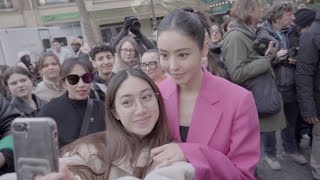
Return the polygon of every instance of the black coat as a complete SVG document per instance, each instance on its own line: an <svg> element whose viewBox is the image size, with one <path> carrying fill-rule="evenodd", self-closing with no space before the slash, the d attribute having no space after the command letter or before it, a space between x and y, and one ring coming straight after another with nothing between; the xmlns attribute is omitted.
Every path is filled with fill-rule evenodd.
<svg viewBox="0 0 320 180"><path fill-rule="evenodd" d="M53 100L44 106L40 111L38 115L40 117L51 117L56 121L58 129L59 143L60 147L68 144L74 141L80 137L80 132L87 104L87 100L78 101L76 100L72 100L69 98L67 92L61 96ZM105 120L105 110L103 102L94 100L93 109L91 115L92 122L90 119L89 127L86 135L88 135L97 132L103 131L106 129Z"/></svg>
<svg viewBox="0 0 320 180"><path fill-rule="evenodd" d="M13 119L20 116L19 114L15 112L13 108L12 108L7 100L1 95L0 96L0 138L1 140L4 136L8 135L11 129L11 124Z"/></svg>
<svg viewBox="0 0 320 180"><path fill-rule="evenodd" d="M10 133L11 128L11 124L14 118L15 119L17 117L21 116L20 115L14 111L14 110L10 105L8 101L1 95L0 96L0 139L1 139ZM6 149L1 149L0 152L2 153L6 160L6 164L2 167L0 169L0 175L10 172L13 172L14 168L13 159L13 154L12 149Z"/></svg>
<svg viewBox="0 0 320 180"><path fill-rule="evenodd" d="M37 96L33 94L32 93L32 98L36 104L37 105L37 109L35 110L27 104L21 99L16 97L13 97L10 103L20 115L24 117L35 117L40 110L44 105L48 103L47 101L41 99Z"/></svg>
<svg viewBox="0 0 320 180"><path fill-rule="evenodd" d="M320 117L320 30L319 32L320 26L320 14L318 11L316 18L314 22L308 30L301 35L300 40L298 56L298 59L296 71L296 83L298 95L298 99L301 113L304 118L309 117L313 117L317 116Z"/></svg>

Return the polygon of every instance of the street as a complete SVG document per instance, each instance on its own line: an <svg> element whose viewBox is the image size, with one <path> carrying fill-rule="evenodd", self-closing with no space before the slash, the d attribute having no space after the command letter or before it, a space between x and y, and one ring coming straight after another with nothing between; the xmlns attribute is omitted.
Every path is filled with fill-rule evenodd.
<svg viewBox="0 0 320 180"><path fill-rule="evenodd" d="M310 155L311 149L308 145L308 143L305 138L301 143L301 151L305 156L308 160L308 164L304 165L300 165L295 162L287 157L286 157L282 147L280 134L281 133L277 132L277 148L278 152L277 152L282 168L282 170L278 171L273 171L269 166L264 159L264 155L262 151L261 158L261 160L258 167L258 173L261 179L264 180L313 180L312 176L310 164ZM263 149L263 146L261 146L261 149Z"/></svg>

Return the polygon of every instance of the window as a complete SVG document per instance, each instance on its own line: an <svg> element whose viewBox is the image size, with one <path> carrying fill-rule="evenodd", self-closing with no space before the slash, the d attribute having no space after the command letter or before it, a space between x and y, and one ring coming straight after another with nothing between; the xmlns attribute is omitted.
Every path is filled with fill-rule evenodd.
<svg viewBox="0 0 320 180"><path fill-rule="evenodd" d="M51 5L64 4L75 2L75 0L38 0L38 4L41 6Z"/></svg>
<svg viewBox="0 0 320 180"><path fill-rule="evenodd" d="M123 26L122 23L115 23L117 24L101 25L100 28L101 33L102 37L102 40L105 42L111 42L113 38L117 36L117 35L121 30Z"/></svg>
<svg viewBox="0 0 320 180"><path fill-rule="evenodd" d="M0 9L9 9L13 8L13 4L12 4L11 0L0 0Z"/></svg>

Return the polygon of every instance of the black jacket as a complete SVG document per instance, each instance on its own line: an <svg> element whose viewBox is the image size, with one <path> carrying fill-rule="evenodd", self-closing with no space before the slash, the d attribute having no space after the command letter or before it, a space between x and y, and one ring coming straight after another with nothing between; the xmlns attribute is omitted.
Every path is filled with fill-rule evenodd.
<svg viewBox="0 0 320 180"><path fill-rule="evenodd" d="M98 75L97 71L94 75L94 79L92 83L90 95L89 96L94 99L99 100L104 102L105 100L106 91L102 90L101 87L101 86L105 86L106 90L107 89L108 83L109 82L104 80ZM113 72L111 77L115 75L114 74Z"/></svg>
<svg viewBox="0 0 320 180"><path fill-rule="evenodd" d="M10 105L8 101L1 95L0 96L0 139L1 139L10 133L11 128L11 124L14 118L15 119L17 117L21 116L20 115L14 111L14 110ZM0 169L0 175L10 172L13 172L14 169L13 164L13 153L11 149L1 149L0 152L2 153L6 160L6 164L2 167Z"/></svg>
<svg viewBox="0 0 320 180"><path fill-rule="evenodd" d="M19 114L15 112L13 108L11 107L9 102L1 95L0 96L0 139L2 139L2 138L10 133L11 125L13 119L20 116Z"/></svg>
<svg viewBox="0 0 320 180"><path fill-rule="evenodd" d="M276 58L272 59L272 63L276 79L277 85L282 96L283 101L287 102L291 102L296 101L295 75L296 66L292 64L289 64L289 63L288 59L284 60L280 60ZM276 48L278 49L276 50L284 49L290 50L296 43L295 42L294 36L292 36L293 33L295 29L293 28L287 29L282 31L283 39L280 39L279 35L276 33L272 27L272 24L270 20L265 20L262 24L257 30L256 38L255 43L257 43L257 40L263 38L271 40L277 43ZM295 60L297 58L291 57Z"/></svg>
<svg viewBox="0 0 320 180"><path fill-rule="evenodd" d="M300 38L298 57L299 60L297 64L296 73L296 83L298 95L298 99L301 113L304 118L317 116L320 117L320 30L319 32L320 26L320 13L318 12L315 19L314 23L309 28L306 32L304 32Z"/></svg>
<svg viewBox="0 0 320 180"><path fill-rule="evenodd" d="M69 98L67 92L61 96L53 100L44 106L40 111L38 115L40 117L51 117L56 121L58 129L59 143L60 147L68 144L74 141L80 137L80 132L87 104L87 100L73 100ZM97 132L103 131L106 129L105 120L105 110L103 102L94 100L93 108L90 121L88 130L86 135L88 135Z"/></svg>
<svg viewBox="0 0 320 180"><path fill-rule="evenodd" d="M10 103L20 115L24 117L35 117L39 111L44 105L48 103L47 101L43 100L36 96L37 95L32 94L32 98L36 104L37 105L37 109L35 110L32 108L22 100L20 98L14 97L12 99Z"/></svg>

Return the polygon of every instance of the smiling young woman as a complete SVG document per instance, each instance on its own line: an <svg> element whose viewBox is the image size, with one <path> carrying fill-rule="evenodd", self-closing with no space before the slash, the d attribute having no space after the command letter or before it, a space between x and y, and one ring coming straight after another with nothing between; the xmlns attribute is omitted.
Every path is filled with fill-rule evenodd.
<svg viewBox="0 0 320 180"><path fill-rule="evenodd" d="M245 180L254 179L254 171L259 160L260 146L258 116L254 100L252 94L243 88L223 79L210 74L206 69L201 67L201 59L208 55L208 38L204 37L210 32L210 27L205 13L201 12L196 12L189 8L182 8L169 13L160 23L158 27L158 48L160 52L160 63L163 68L172 78L160 83L159 87L163 96L167 113L169 129L175 142L153 149L151 154L155 162L163 165L167 165L177 161L186 161L191 163L195 167L196 171L195 179L199 180L212 179L221 179L226 180L241 179ZM176 157L180 158L173 158L172 154Z"/></svg>
<svg viewBox="0 0 320 180"><path fill-rule="evenodd" d="M63 84L66 93L50 102L40 111L38 116L43 117L51 117L56 121L59 131L59 142L60 146L66 145L83 136L96 132L105 130L105 119L104 106L103 102L89 98L91 83L93 80L93 69L91 63L86 61L82 61L76 58L71 58L64 61L60 68L61 83ZM88 124L87 130L82 129L84 123Z"/></svg>

